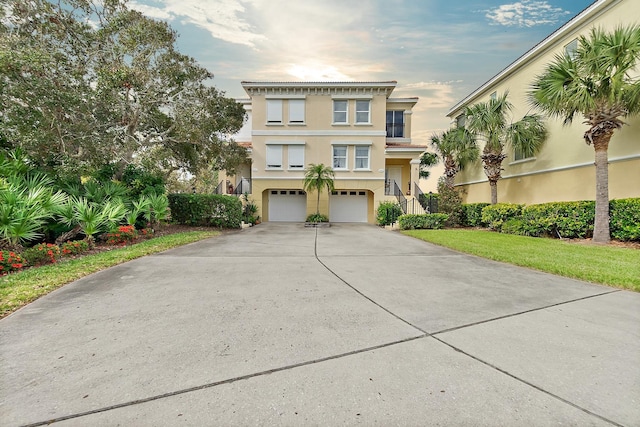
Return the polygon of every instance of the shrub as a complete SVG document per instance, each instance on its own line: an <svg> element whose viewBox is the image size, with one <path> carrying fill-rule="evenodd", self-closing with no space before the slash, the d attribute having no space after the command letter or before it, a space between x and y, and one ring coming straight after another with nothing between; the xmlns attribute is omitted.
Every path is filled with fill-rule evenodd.
<svg viewBox="0 0 640 427"><path fill-rule="evenodd" d="M448 218L447 214L436 213L438 214L410 214L399 216L398 221L399 226L402 230L415 229L442 229Z"/></svg>
<svg viewBox="0 0 640 427"><path fill-rule="evenodd" d="M631 198L627 199L612 200L610 203L610 230L612 238L625 241L640 241L640 198Z"/></svg>
<svg viewBox="0 0 640 427"><path fill-rule="evenodd" d="M447 225L451 226L461 225L463 216L462 199L459 190L448 186L445 182L444 177L441 177L438 182L438 212L448 214Z"/></svg>
<svg viewBox="0 0 640 427"><path fill-rule="evenodd" d="M485 207L491 205L488 203L474 203L470 204L462 204L462 225L470 227L485 227L488 225L482 221L482 209Z"/></svg>
<svg viewBox="0 0 640 427"><path fill-rule="evenodd" d="M306 222L311 222L315 223L324 222L329 222L329 218L322 214L320 214L315 213L310 215L306 218Z"/></svg>
<svg viewBox="0 0 640 427"><path fill-rule="evenodd" d="M397 221L399 217L403 214L403 212L399 204L395 202L389 201L380 202L376 212L376 220L379 225L388 225L392 224Z"/></svg>
<svg viewBox="0 0 640 427"><path fill-rule="evenodd" d="M18 254L12 251L2 250L0 253L0 275L4 275L14 271L18 271L26 266L27 264L26 260Z"/></svg>
<svg viewBox="0 0 640 427"><path fill-rule="evenodd" d="M124 225L118 227L116 231L109 233L105 235L107 243L113 245L123 245L130 242L134 241L137 237L137 231L133 225Z"/></svg>
<svg viewBox="0 0 640 427"><path fill-rule="evenodd" d="M487 206L482 209L482 221L494 230L501 231L502 226L506 220L517 217L521 214L523 206L518 204L502 203Z"/></svg>
<svg viewBox="0 0 640 427"><path fill-rule="evenodd" d="M36 266L52 263L56 263L61 254L60 247L54 244L48 243L41 243L23 251L22 256L29 265Z"/></svg>
<svg viewBox="0 0 640 427"><path fill-rule="evenodd" d="M593 232L595 209L595 202L591 201L577 201L573 202L552 202L528 206L523 209L522 214L522 218L528 230L528 235L534 236L549 235L554 237L569 238L584 238L589 236Z"/></svg>
<svg viewBox="0 0 640 427"><path fill-rule="evenodd" d="M87 242L83 240L78 240L76 241L68 241L63 243L60 248L61 248L62 255L66 256L77 255L87 251L90 248Z"/></svg>
<svg viewBox="0 0 640 427"><path fill-rule="evenodd" d="M209 194L168 194L172 221L179 224L202 226L212 226L226 228L239 228L242 220L242 205L239 199L233 196Z"/></svg>

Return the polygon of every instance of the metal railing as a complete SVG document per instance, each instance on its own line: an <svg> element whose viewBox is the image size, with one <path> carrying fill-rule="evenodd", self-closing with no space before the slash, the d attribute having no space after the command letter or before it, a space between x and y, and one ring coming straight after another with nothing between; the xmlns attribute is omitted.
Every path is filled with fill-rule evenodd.
<svg viewBox="0 0 640 427"><path fill-rule="evenodd" d="M246 193L251 195L251 180L243 177L242 177L241 178L237 183L235 188L233 192L234 195L239 196L240 196Z"/></svg>
<svg viewBox="0 0 640 427"><path fill-rule="evenodd" d="M391 180L393 189L393 193L392 193L396 198L404 213L406 214L407 212L407 200L402 191L395 181L396 180Z"/></svg>
<svg viewBox="0 0 640 427"><path fill-rule="evenodd" d="M220 181L220 183L219 183L214 191L214 194L224 194L224 181Z"/></svg>

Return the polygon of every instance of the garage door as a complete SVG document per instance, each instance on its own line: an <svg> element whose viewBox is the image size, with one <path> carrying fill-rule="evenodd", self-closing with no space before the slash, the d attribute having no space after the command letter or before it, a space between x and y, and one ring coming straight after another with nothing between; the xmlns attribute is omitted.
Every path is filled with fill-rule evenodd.
<svg viewBox="0 0 640 427"><path fill-rule="evenodd" d="M290 222L304 222L306 218L306 201L307 197L305 191L295 190L270 190L269 197L269 221Z"/></svg>
<svg viewBox="0 0 640 427"><path fill-rule="evenodd" d="M367 222L368 212L368 197L366 191L344 191L342 190L333 192L330 198L330 213L329 218L331 222Z"/></svg>

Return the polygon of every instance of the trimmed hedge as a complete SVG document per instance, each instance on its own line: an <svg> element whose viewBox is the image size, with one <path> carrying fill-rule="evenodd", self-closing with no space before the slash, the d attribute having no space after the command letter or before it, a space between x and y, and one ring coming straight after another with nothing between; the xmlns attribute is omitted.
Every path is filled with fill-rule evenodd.
<svg viewBox="0 0 640 427"><path fill-rule="evenodd" d="M490 205L482 209L482 220L488 222L492 229L505 233L537 237L542 236L549 236L559 238L586 238L592 236L595 218L595 201L574 201L572 202L554 202L525 206L504 204ZM625 241L640 241L640 198L631 198L610 201L610 232L613 239ZM519 206L522 213L517 214ZM471 210L474 208L465 208Z"/></svg>
<svg viewBox="0 0 640 427"><path fill-rule="evenodd" d="M434 214L409 214L403 215L398 218L398 222L400 229L404 230L415 229L442 229L449 216L446 214L436 213Z"/></svg>
<svg viewBox="0 0 640 427"><path fill-rule="evenodd" d="M462 204L463 216L462 221L464 226L473 227L485 227L488 225L482 221L482 211L485 207L490 205L490 203L473 203L469 204Z"/></svg>
<svg viewBox="0 0 640 427"><path fill-rule="evenodd" d="M499 203L494 205L490 205L483 208L481 218L482 222L492 229L497 231L501 231L503 225L507 220L520 217L524 205L507 203Z"/></svg>
<svg viewBox="0 0 640 427"><path fill-rule="evenodd" d="M239 199L233 196L210 194L169 194L168 196L171 212L172 222L185 225L202 226L211 226L225 228L240 228L242 217L242 205Z"/></svg>
<svg viewBox="0 0 640 427"><path fill-rule="evenodd" d="M397 202L387 201L383 202L380 202L376 212L376 220L379 225L388 225L392 224L397 221L399 217L403 214L401 207Z"/></svg>
<svg viewBox="0 0 640 427"><path fill-rule="evenodd" d="M640 241L640 198L629 198L610 201L610 232L612 238L625 241Z"/></svg>

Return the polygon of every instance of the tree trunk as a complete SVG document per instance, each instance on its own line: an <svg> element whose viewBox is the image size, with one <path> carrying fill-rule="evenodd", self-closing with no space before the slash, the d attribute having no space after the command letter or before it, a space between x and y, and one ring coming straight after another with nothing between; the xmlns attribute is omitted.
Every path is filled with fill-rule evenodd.
<svg viewBox="0 0 640 427"><path fill-rule="evenodd" d="M481 156L483 163L484 172L488 179L491 191L491 204L495 204L498 202L497 197L497 182L501 177L501 170L502 172L501 163L507 157L502 153L495 153L487 152Z"/></svg>
<svg viewBox="0 0 640 427"><path fill-rule="evenodd" d="M317 192L317 210L316 214L319 215L319 207L320 193L320 189L318 189Z"/></svg>
<svg viewBox="0 0 640 427"><path fill-rule="evenodd" d="M72 239L78 235L82 229L80 225L76 225L73 229L62 234L57 238L56 237L55 243L56 245L60 245L65 242Z"/></svg>
<svg viewBox="0 0 640 427"><path fill-rule="evenodd" d="M595 152L596 184L595 209L595 220L593 236L593 242L602 243L608 243L610 239L609 197L608 192L608 139L606 144L594 142ZM604 144L604 149L601 148Z"/></svg>

